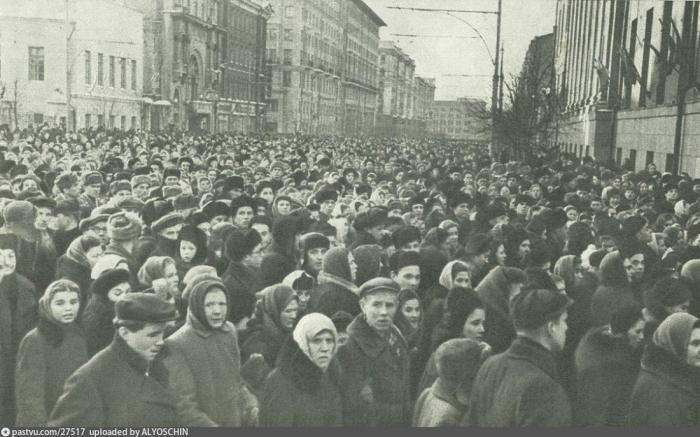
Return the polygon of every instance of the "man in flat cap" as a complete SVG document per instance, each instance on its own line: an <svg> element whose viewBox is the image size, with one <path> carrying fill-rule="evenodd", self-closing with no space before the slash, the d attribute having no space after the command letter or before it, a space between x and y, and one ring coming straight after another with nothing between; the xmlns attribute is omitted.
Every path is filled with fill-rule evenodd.
<svg viewBox="0 0 700 437"><path fill-rule="evenodd" d="M344 371L342 387L344 426L407 426L411 417L410 368L408 350L406 342L393 322L398 306L399 285L388 278L376 278L368 281L359 288L361 312L348 327L348 342L338 349L338 358Z"/></svg>
<svg viewBox="0 0 700 437"><path fill-rule="evenodd" d="M564 293L545 289L536 289L520 293L515 297L511 306L511 313L517 336L508 350L487 360L477 373L472 390L470 411L465 418L466 425L481 427L562 427L571 425L572 415L570 402L559 378L556 355L562 351L566 342L567 320L567 309L572 302Z"/></svg>
<svg viewBox="0 0 700 437"><path fill-rule="evenodd" d="M161 361L156 359L163 347L163 337L167 323L177 318L177 312L174 305L161 299L154 294L133 293L125 296L115 304L115 318L116 334L111 344L98 353L69 377L64 387L64 392L58 400L49 420L49 426L113 427L118 426L174 426L178 424L175 394L169 383L167 373Z"/></svg>

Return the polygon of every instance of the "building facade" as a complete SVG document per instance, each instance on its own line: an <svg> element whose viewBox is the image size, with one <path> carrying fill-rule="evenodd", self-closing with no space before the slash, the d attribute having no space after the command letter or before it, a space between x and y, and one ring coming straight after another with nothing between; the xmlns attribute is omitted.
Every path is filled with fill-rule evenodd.
<svg viewBox="0 0 700 437"><path fill-rule="evenodd" d="M140 73L143 63L141 15L138 11L106 0L72 0L66 13L66 3L47 0L30 0L19 2L1 0L0 5L0 124L24 127L28 125L45 123L67 126L72 130L90 127L116 128L124 130L141 127L141 113L143 105L141 98L143 81ZM122 29L134 29L128 33Z"/></svg>
<svg viewBox="0 0 700 437"><path fill-rule="evenodd" d="M650 0L587 1L559 0L557 4L556 53L556 79L562 107L557 144L561 149L581 156L590 155L637 171L653 161L660 170L673 171L675 159L680 172L686 172L695 177L700 176L700 151L694 144L700 134L700 95L689 72L698 70L698 3L690 1L658 2ZM588 30L597 29L589 38L582 38ZM597 70L592 67L594 58L601 62ZM686 103L679 108L678 102L684 99Z"/></svg>
<svg viewBox="0 0 700 437"><path fill-rule="evenodd" d="M428 130L432 136L442 137L453 140L459 140L467 142L471 144L487 144L490 140L490 131L484 121L483 114L487 112L487 103L483 100L468 98L459 98L455 101L433 101L428 124Z"/></svg>
<svg viewBox="0 0 700 437"><path fill-rule="evenodd" d="M414 118L418 131L418 135L427 135L430 116L435 98L435 93L436 87L434 78L425 78L416 76L414 79L415 83L414 88Z"/></svg>
<svg viewBox="0 0 700 437"><path fill-rule="evenodd" d="M264 60L266 24L269 13L259 5L249 0L113 0L140 10L143 14L144 45L144 101L147 107L143 122L152 130L173 128L198 132L255 132L261 130L264 111L264 92L267 82L265 77Z"/></svg>
<svg viewBox="0 0 700 437"><path fill-rule="evenodd" d="M415 61L391 41L380 41L380 56L381 62L379 76L380 86L382 90L380 101L381 112L378 119L378 131L379 135L396 136L412 136L415 132L415 128L412 124L413 117Z"/></svg>
<svg viewBox="0 0 700 437"><path fill-rule="evenodd" d="M379 27L384 26L384 22L362 0L275 0L270 4L274 12L268 23L267 42L268 74L272 77L265 131L288 134L297 132L311 134L339 135L345 133L371 132L374 127L377 94L376 81L376 68L378 56Z"/></svg>

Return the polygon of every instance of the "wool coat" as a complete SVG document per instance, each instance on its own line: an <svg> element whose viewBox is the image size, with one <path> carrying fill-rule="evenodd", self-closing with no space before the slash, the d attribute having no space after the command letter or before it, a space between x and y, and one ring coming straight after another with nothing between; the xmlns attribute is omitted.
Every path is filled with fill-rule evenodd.
<svg viewBox="0 0 700 437"><path fill-rule="evenodd" d="M235 324L246 317L251 317L253 313L256 300L255 293L259 291L261 288L257 274L250 268L239 262L230 262L222 278L223 281L226 286L231 307L229 313L229 320Z"/></svg>
<svg viewBox="0 0 700 437"><path fill-rule="evenodd" d="M268 375L260 395L260 425L279 427L330 427L342 425L342 407L340 389L340 369L337 361L333 360L325 373L312 362L291 337L284 345L280 351L277 368Z"/></svg>
<svg viewBox="0 0 700 437"><path fill-rule="evenodd" d="M115 329L112 323L115 316L114 303L109 300L106 296L92 294L88 300L81 318L81 323L84 329L88 352L91 357L106 347L112 342L115 333Z"/></svg>
<svg viewBox="0 0 700 437"><path fill-rule="evenodd" d="M359 314L347 328L348 342L339 348L338 358L343 370L342 386L343 400L343 417L345 426L408 426L412 414L410 389L410 366L408 349L405 341L396 327L392 325L388 339L383 337L368 324L363 314ZM371 391L371 398L363 396L363 392Z"/></svg>
<svg viewBox="0 0 700 437"><path fill-rule="evenodd" d="M169 372L171 384L177 394L177 413L182 423L187 426L204 427L236 427L253 424L243 422L247 412L254 407L255 401L244 386L240 373L240 355L236 330L233 324L227 322L222 329L213 330L207 329L189 313L186 324L166 340L167 353L163 361Z"/></svg>
<svg viewBox="0 0 700 437"><path fill-rule="evenodd" d="M484 303L487 316L484 325L485 331L483 340L491 346L494 353L499 353L504 351L509 348L516 335L515 330L509 312L509 284L508 280L503 272L503 268L494 268L479 284L475 290Z"/></svg>
<svg viewBox="0 0 700 437"><path fill-rule="evenodd" d="M632 391L629 414L629 425L645 427L650 426L699 426L700 399L698 371L683 363L671 353L651 343L646 346L642 359L640 373Z"/></svg>
<svg viewBox="0 0 700 437"><path fill-rule="evenodd" d="M470 407L467 418L467 425L481 427L524 427L528 426L547 427L559 427L570 426L572 422L572 413L569 400L561 384L557 373L555 356L541 345L525 337L517 337L507 351L489 358L478 371L473 388Z"/></svg>
<svg viewBox="0 0 700 437"><path fill-rule="evenodd" d="M0 279L0 424L13 424L15 420L15 366L17 354L21 341L28 332L36 326L38 315L34 286L25 278L19 274L13 273Z"/></svg>
<svg viewBox="0 0 700 437"><path fill-rule="evenodd" d="M16 376L17 419L15 425L24 427L37 426L47 426L49 415L63 391L64 383L77 369L88 361L87 346L80 330L77 326L72 324L65 327L52 327L56 329L62 329L63 333L62 341L56 346L52 345L38 328L34 328L25 336L20 345L17 358Z"/></svg>
<svg viewBox="0 0 700 437"><path fill-rule="evenodd" d="M627 422L627 416L632 389L639 373L640 354L631 347L626 337L615 337L610 335L605 328L595 328L582 338L575 352L576 380L575 422L577 426L624 426Z"/></svg>
<svg viewBox="0 0 700 437"><path fill-rule="evenodd" d="M47 424L53 427L69 426L106 427L142 426L169 427L179 424L176 409L176 396L169 384L167 371L161 362L157 359L149 364L128 346L121 337L115 335L113 342L77 370L66 382L63 393L59 398Z"/></svg>

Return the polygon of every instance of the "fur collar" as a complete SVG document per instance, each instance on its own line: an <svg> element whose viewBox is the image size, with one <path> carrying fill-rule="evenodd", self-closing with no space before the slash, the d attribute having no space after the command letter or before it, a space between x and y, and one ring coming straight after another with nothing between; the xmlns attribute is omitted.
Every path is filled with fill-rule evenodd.
<svg viewBox="0 0 700 437"><path fill-rule="evenodd" d="M328 377L335 383L338 381L339 371L337 360L333 359L325 374L319 367L314 364L293 339L289 337L282 347L278 359L277 366L280 372L299 390L304 392L313 394L318 392L322 387L323 378Z"/></svg>
<svg viewBox="0 0 700 437"><path fill-rule="evenodd" d="M700 372L682 362L676 357L667 351L651 343L646 346L641 363L642 370L664 381L668 384L685 393L689 396L700 397Z"/></svg>

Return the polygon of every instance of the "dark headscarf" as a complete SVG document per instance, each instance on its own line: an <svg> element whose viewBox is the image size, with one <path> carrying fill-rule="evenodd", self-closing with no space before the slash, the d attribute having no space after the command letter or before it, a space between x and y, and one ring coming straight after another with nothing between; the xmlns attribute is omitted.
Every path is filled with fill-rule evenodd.
<svg viewBox="0 0 700 437"><path fill-rule="evenodd" d="M189 295L187 320L196 328L199 328L204 331L212 331L213 329L206 318L204 306L204 302L208 293L214 290L221 290L228 299L225 285L219 279L204 279L196 284L191 291ZM227 301L227 313L229 312L228 300ZM228 320L228 314L225 314L225 319Z"/></svg>

